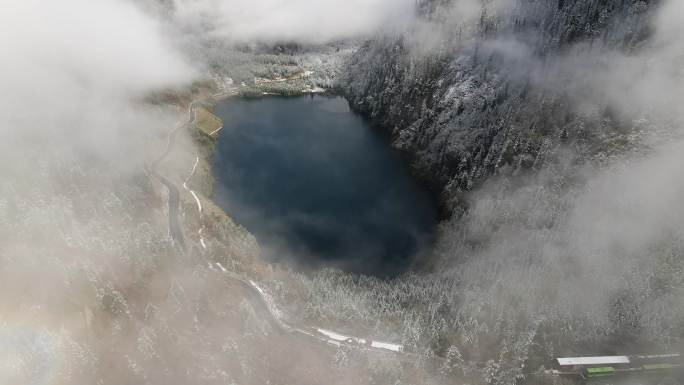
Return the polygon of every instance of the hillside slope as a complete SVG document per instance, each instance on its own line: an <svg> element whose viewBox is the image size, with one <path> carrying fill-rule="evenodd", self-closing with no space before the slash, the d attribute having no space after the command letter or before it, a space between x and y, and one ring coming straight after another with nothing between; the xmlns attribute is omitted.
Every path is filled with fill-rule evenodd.
<svg viewBox="0 0 684 385"><path fill-rule="evenodd" d="M561 355L616 354L678 350L684 337L683 320L684 270L681 196L684 187L677 176L682 172L680 131L682 116L676 103L684 93L682 76L680 3L675 1L589 0L572 1L523 0L512 2L487 1L468 16L460 1L422 1L423 19L408 33L371 39L357 52L340 85L353 107L391 134L392 144L410 156L415 172L440 191L448 209L455 214L443 225L437 247L425 269L390 282L326 271L309 280L301 278L309 294L307 313L321 318L344 314L346 320L372 325L390 325L405 346L427 360L435 355L449 358L443 373L466 372L479 377L482 383L510 384L536 380L529 374Z"/></svg>
<svg viewBox="0 0 684 385"><path fill-rule="evenodd" d="M613 150L611 138L632 128L631 123L615 113L607 101L600 101L590 109L580 109L576 101L583 95L574 82L591 80L579 77L579 72L604 65L606 52L628 53L638 49L651 32L650 21L653 7L642 1L516 1L513 7L487 12L486 5L479 17L451 25L444 21L444 14L449 15L450 1L425 1L423 7L430 34L439 36L439 42L414 41L410 34L370 41L357 54L342 86L353 107L392 133L393 144L411 155L417 172L445 193L444 197L454 209L460 193L471 189L488 176L499 172L538 169L564 147L570 147L580 156L595 155ZM433 48L426 52L419 46L429 45ZM566 63L569 56L580 63Z"/></svg>

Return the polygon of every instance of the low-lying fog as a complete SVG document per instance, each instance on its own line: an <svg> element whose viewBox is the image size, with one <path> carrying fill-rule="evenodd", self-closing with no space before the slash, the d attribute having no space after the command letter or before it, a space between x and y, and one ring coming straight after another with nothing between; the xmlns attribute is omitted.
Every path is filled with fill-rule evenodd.
<svg viewBox="0 0 684 385"><path fill-rule="evenodd" d="M306 383L398 383L408 360L421 370L437 352L476 372L485 360L484 383L515 384L532 353L547 359L567 347L587 346L610 337L615 346L648 339L650 346L675 348L684 336L681 323L684 318L682 264L684 232L681 135L683 88L684 1L633 2L634 10L654 8L646 41L629 53L602 47L598 37L589 46L581 41L557 55L536 60L538 52L511 37L494 38L478 22L513 24L508 12L529 10L534 15L588 1L571 2L462 0L438 1L452 17L414 24L414 0L264 0L260 1L216 0L4 0L0 14L0 135L0 384L149 384ZM437 272L410 274L388 282L326 270L312 279L298 276L299 292L287 292L288 281L274 282L283 298L305 297L307 321L363 324L366 330L384 330L420 356L419 360L369 359L361 371L347 371L348 352L296 341L275 332L250 304L242 287L232 284L199 254L181 254L168 235L165 193L145 169L166 146L168 132L186 115L185 106L155 105L144 101L162 91L188 89L194 80L203 80L219 58L205 55L205 46L266 44L287 41L306 44L404 34L411 53L407 68L452 47L450 36L487 40L481 46L511 60L510 72L537 90L564 88L573 111L597 117L596 105L607 107L623 121L632 122L644 150L610 157L580 168L571 153L537 175L502 175L469 192L469 211L445 225L440 233ZM239 273L268 270L257 261ZM451 382L451 377L435 372L436 381ZM401 206L415 205L404 198L393 202ZM418 214L430 227L433 216ZM374 230L388 226L382 221L373 223Z"/></svg>

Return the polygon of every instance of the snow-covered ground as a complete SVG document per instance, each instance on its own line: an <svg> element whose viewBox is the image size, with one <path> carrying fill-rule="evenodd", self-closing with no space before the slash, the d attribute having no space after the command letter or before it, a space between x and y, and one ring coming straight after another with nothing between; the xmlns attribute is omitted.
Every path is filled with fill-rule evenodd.
<svg viewBox="0 0 684 385"><path fill-rule="evenodd" d="M211 77L217 85L219 91L223 94L229 94L237 91L244 92L275 94L320 93L329 89L334 85L344 66L349 58L357 48L357 42L347 42L327 45L303 48L295 53L269 52L254 52L226 49L212 51L213 71Z"/></svg>
<svg viewBox="0 0 684 385"><path fill-rule="evenodd" d="M382 349L398 352L403 352L403 346L399 344L371 340L340 334L336 332L318 328L316 330L320 333L331 339L336 341L349 343L359 345L365 346L369 346L373 348Z"/></svg>
<svg viewBox="0 0 684 385"><path fill-rule="evenodd" d="M232 278L246 283L254 290L258 293L260 297L267 307L271 317L285 330L305 335L309 337L317 339L322 342L336 346L353 346L363 348L380 349L400 353L404 352L403 345L387 342L372 340L341 334L341 333L320 328L316 328L310 331L287 324L284 320L282 312L278 309L277 305L270 295L254 280L246 280L236 275L228 270L219 263L215 264L222 272L227 274Z"/></svg>

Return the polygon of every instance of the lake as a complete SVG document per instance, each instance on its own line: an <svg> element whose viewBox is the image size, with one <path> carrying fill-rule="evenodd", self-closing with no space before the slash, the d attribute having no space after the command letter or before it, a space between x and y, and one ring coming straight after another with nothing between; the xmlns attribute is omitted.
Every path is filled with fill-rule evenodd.
<svg viewBox="0 0 684 385"><path fill-rule="evenodd" d="M216 180L214 200L236 221L257 237L266 257L271 261L294 264L298 268L336 267L347 271L388 277L409 269L417 253L429 249L433 242L439 217L439 210L435 197L411 176L408 164L397 151L390 148L388 138L350 110L347 101L340 97L298 97L232 98L218 104L214 112L224 121L213 160L213 173Z"/></svg>

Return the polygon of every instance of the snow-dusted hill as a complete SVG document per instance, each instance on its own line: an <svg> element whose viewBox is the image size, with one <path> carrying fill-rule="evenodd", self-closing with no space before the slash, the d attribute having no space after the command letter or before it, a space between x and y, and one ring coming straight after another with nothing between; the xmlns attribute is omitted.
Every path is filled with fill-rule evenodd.
<svg viewBox="0 0 684 385"><path fill-rule="evenodd" d="M441 229L440 241L425 270L388 282L325 271L303 284L310 293L306 311L322 318L343 314L346 320L373 325L392 325L406 348L427 360L435 355L449 357L445 373L469 373L487 384L548 383L529 374L557 355L679 350L683 340L684 263L681 138L682 116L678 102L684 94L681 1L585 0L453 1L422 1L423 18L409 33L371 38L355 55L340 85L354 108L391 133L393 145L409 155L417 173L441 191L446 205L456 213Z"/></svg>
<svg viewBox="0 0 684 385"><path fill-rule="evenodd" d="M394 145L412 155L416 170L439 189L445 189L444 198L456 209L459 193L471 189L491 174L539 168L565 148L571 148L574 155L610 155L615 149L613 138L635 128L632 119L615 114L615 102L594 94L591 109L581 103L592 86L605 80L592 78L613 70L610 56L627 55L637 52L652 33L652 8L645 1L560 1L535 0L510 2L491 2L468 17L455 15L463 1L423 1L424 22L403 36L385 37L370 41L356 54L342 86L355 108L392 133ZM634 138L626 135L621 140L626 147Z"/></svg>

